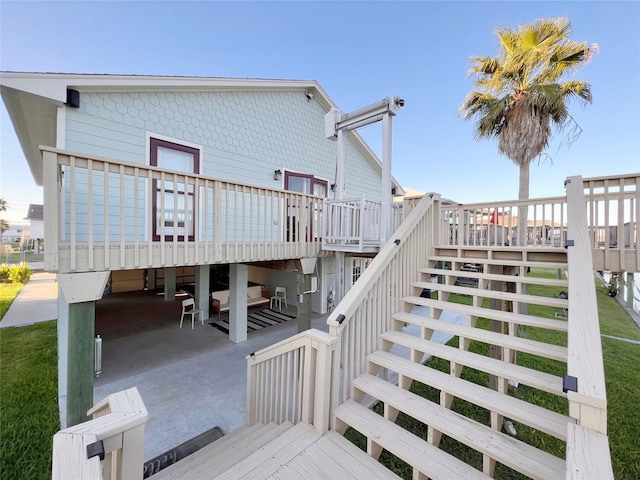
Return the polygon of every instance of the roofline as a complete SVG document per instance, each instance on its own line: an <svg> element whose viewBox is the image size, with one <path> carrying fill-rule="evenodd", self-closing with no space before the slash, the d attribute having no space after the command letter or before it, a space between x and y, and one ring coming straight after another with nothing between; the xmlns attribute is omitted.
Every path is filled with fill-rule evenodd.
<svg viewBox="0 0 640 480"><path fill-rule="evenodd" d="M150 91L165 91L169 89L177 91L275 91L280 90L297 91L311 91L318 102L326 112L334 108L339 109L316 80L298 80L218 77L115 74L92 74L37 72L0 71L0 87L8 88L42 97L50 102L62 106L67 100L67 89L70 88L85 92ZM365 155L371 157L382 173L382 162L355 129L348 133L357 148ZM392 185L403 192L401 185L392 177Z"/></svg>

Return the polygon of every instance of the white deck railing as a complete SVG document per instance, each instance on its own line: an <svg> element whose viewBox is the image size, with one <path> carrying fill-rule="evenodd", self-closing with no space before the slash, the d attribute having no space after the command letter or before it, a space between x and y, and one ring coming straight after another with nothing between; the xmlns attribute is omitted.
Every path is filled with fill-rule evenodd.
<svg viewBox="0 0 640 480"><path fill-rule="evenodd" d="M391 315L399 310L400 300L410 289L411 283L419 279L419 265L426 265L427 257L438 235L437 211L439 195L432 194L424 197L411 212L327 319L331 334L339 337L339 362L334 363L333 382L334 404L339 404L349 398L351 381L366 370L366 356L378 348L378 336L391 328Z"/></svg>
<svg viewBox="0 0 640 480"><path fill-rule="evenodd" d="M535 246L564 247L567 220L565 196L539 199L490 202L441 207L442 222L440 244L464 246L512 246L516 247ZM520 210L524 210L523 218L527 219L526 228L519 225ZM518 240L524 238L524 243Z"/></svg>
<svg viewBox="0 0 640 480"><path fill-rule="evenodd" d="M588 207L587 220L589 227L589 236L594 252L594 261L596 269L618 272L640 272L640 246L638 242L638 230L640 223L640 173L616 176L583 179L584 193Z"/></svg>
<svg viewBox="0 0 640 480"><path fill-rule="evenodd" d="M369 200L363 195L360 199L326 200L325 229L322 240L324 249L363 252L373 249L377 251L380 247L381 215L381 203Z"/></svg>
<svg viewBox="0 0 640 480"><path fill-rule="evenodd" d="M55 434L53 441L52 480L64 480L75 478L86 480L98 480L107 479L114 480L143 479L144 426L148 418L147 411L136 387L110 395L87 412L93 419L78 425L64 429ZM89 450L97 454L92 455Z"/></svg>
<svg viewBox="0 0 640 480"><path fill-rule="evenodd" d="M170 266L257 261L318 256L321 247L324 199L309 195L218 180L197 175L168 171L151 166L134 164L43 147L44 172L45 268L51 271L68 272L131 269Z"/></svg>
<svg viewBox="0 0 640 480"><path fill-rule="evenodd" d="M569 415L576 419L576 426L569 425L567 439L567 478L613 478L609 448L606 440L607 428L607 405L605 381L599 322L593 271L592 251L590 247L584 191L580 177L570 177L567 181L567 202L569 219L567 248L569 289L568 336L567 388L567 396L569 403ZM588 465L597 466L598 475L588 471ZM590 452L586 457L584 451Z"/></svg>
<svg viewBox="0 0 640 480"><path fill-rule="evenodd" d="M286 421L296 424L302 421L315 426L316 430L322 434L328 431L331 393L331 378L329 374L335 361L335 350L338 339L319 330L311 329L247 356L247 425L259 423L267 424L271 422L282 423Z"/></svg>

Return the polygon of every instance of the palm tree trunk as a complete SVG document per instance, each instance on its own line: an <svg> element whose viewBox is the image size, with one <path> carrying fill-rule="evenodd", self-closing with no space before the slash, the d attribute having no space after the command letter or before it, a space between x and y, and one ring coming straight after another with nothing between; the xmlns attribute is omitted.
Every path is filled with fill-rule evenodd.
<svg viewBox="0 0 640 480"><path fill-rule="evenodd" d="M529 200L529 182L530 162L520 164L519 169L519 187L518 200ZM526 246L527 226L527 207L523 206L518 207L518 226L517 231L518 245L523 247Z"/></svg>

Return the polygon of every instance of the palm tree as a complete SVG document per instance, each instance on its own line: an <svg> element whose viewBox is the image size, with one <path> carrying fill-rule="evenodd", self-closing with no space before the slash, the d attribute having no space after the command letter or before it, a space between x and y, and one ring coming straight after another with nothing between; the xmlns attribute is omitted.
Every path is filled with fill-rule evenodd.
<svg viewBox="0 0 640 480"><path fill-rule="evenodd" d="M569 18L553 18L540 20L512 29L504 26L495 30L500 42L500 50L497 57L471 57L470 75L476 77L473 91L467 95L460 109L461 116L465 119L476 119L475 139L498 137L498 151L519 166L519 200L529 199L529 164L543 152L548 145L552 134L552 126L559 130L576 121L569 115L567 103L569 99L575 98L586 104L592 102L591 86L583 81L571 80L560 83L561 78L570 72L574 72L586 64L598 50L598 46L570 40L571 28ZM526 207L518 210L518 238L520 245L524 244L526 221Z"/></svg>
<svg viewBox="0 0 640 480"><path fill-rule="evenodd" d="M6 211L8 207L8 205L5 199L4 198L0 198L0 211Z"/></svg>

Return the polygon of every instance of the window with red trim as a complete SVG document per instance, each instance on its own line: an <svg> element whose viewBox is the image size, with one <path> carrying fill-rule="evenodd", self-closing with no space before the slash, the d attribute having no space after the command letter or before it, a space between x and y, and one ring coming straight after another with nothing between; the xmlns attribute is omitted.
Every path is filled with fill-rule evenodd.
<svg viewBox="0 0 640 480"><path fill-rule="evenodd" d="M178 175L176 181L173 175L168 173L163 181L154 178L152 185L153 235L154 241L159 241L163 235L166 241L173 241L175 236L178 241L184 241L186 236L190 242L195 240L195 219L196 221L194 186L185 181L184 176ZM199 173L200 163L200 150L195 148L155 138L150 138L150 164L165 170L193 174Z"/></svg>

